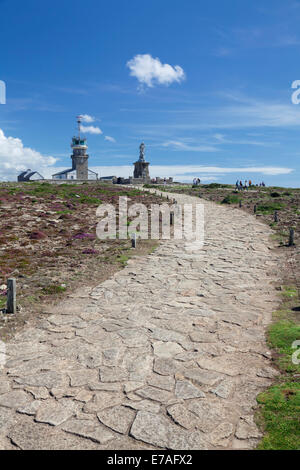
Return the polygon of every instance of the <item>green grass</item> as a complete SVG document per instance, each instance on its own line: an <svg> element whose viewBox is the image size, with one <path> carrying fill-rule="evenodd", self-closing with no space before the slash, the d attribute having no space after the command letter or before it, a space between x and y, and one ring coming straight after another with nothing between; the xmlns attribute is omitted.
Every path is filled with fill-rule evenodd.
<svg viewBox="0 0 300 470"><path fill-rule="evenodd" d="M6 297L2 296L0 298L0 309L2 309L6 307Z"/></svg>
<svg viewBox="0 0 300 470"><path fill-rule="evenodd" d="M281 294L284 298L289 299L291 299L297 297L298 293L297 288L293 286L284 286Z"/></svg>
<svg viewBox="0 0 300 470"><path fill-rule="evenodd" d="M42 290L42 293L45 295L49 295L58 294L62 293L66 291L66 287L65 287L58 285L50 285L46 287L45 286Z"/></svg>
<svg viewBox="0 0 300 470"><path fill-rule="evenodd" d="M265 392L261 393L257 398L258 403L262 406L259 417L264 423L264 429L266 433L261 443L259 444L258 449L263 450L300 450L300 425L299 421L300 411L300 384L293 382L287 382L285 383L273 386Z"/></svg>
<svg viewBox="0 0 300 470"><path fill-rule="evenodd" d="M60 215L66 214L68 214L72 213L72 211L67 209L65 210L60 210L55 212Z"/></svg>
<svg viewBox="0 0 300 470"><path fill-rule="evenodd" d="M273 202L275 203L263 204L259 204L257 207L257 212L259 212L263 214L270 214L274 212L276 210L280 210L284 208L285 206L284 204L277 202L278 203Z"/></svg>
<svg viewBox="0 0 300 470"><path fill-rule="evenodd" d="M212 184L207 184L201 185L203 188L212 189L229 188L234 186L227 184L214 183L210 183ZM200 188L199 186L198 189Z"/></svg>
<svg viewBox="0 0 300 470"><path fill-rule="evenodd" d="M220 202L223 204L238 204L240 200L240 199L237 195L229 194Z"/></svg>
<svg viewBox="0 0 300 470"><path fill-rule="evenodd" d="M300 325L295 324L292 320L281 320L274 323L269 327L268 332L268 341L271 346L276 350L278 354L278 358L276 360L277 364L280 368L282 370L286 372L300 372L300 366L292 363L292 356L295 351L292 347L292 343L297 340L300 340Z"/></svg>
<svg viewBox="0 0 300 470"><path fill-rule="evenodd" d="M98 198L90 196L85 196L83 195L79 197L81 198L76 198L77 201L82 204L84 203L87 204L92 204L99 205L103 202Z"/></svg>
<svg viewBox="0 0 300 470"><path fill-rule="evenodd" d="M121 255L117 257L117 261L120 262L121 265L125 267L127 264L128 259L129 261L129 256L128 256L124 254Z"/></svg>
<svg viewBox="0 0 300 470"><path fill-rule="evenodd" d="M294 364L292 355L296 353L295 359L300 359L299 348L292 347L294 341L300 340L300 325L294 310L291 309L299 306L298 289L293 286L283 286L281 293L283 301L280 309L273 313L274 322L269 326L267 334L268 344L274 351L273 358L276 365L282 374L276 378L276 383L266 391L258 395L257 400L259 407L256 417L258 423L265 432L264 436L258 447L261 450L300 450L300 384L298 379L300 372L300 364Z"/></svg>

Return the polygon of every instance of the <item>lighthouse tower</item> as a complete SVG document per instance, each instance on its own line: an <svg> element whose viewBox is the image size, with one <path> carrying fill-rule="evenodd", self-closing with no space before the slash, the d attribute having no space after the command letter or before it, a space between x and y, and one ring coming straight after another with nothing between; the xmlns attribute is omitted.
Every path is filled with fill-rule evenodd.
<svg viewBox="0 0 300 470"><path fill-rule="evenodd" d="M76 180L88 180L88 160L89 156L86 152L88 147L86 138L81 137L80 133L81 127L81 123L82 119L81 116L77 116L78 132L78 136L73 137L71 145L73 152L71 156L72 162L72 170L76 170Z"/></svg>

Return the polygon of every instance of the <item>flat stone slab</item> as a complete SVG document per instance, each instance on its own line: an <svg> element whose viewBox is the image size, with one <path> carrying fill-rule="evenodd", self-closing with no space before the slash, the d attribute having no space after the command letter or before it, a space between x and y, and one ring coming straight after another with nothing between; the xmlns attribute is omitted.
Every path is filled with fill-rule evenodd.
<svg viewBox="0 0 300 470"><path fill-rule="evenodd" d="M10 384L8 380L3 378L4 379L0 378L0 395L7 394L5 393L9 392L10 388Z"/></svg>
<svg viewBox="0 0 300 470"><path fill-rule="evenodd" d="M21 390L14 390L0 396L0 406L16 409L21 406L24 406L30 402L30 397L28 394Z"/></svg>
<svg viewBox="0 0 300 470"><path fill-rule="evenodd" d="M118 367L113 367L101 366L100 369L100 380L103 382L117 382L125 380L128 378L128 373L125 369Z"/></svg>
<svg viewBox="0 0 300 470"><path fill-rule="evenodd" d="M223 376L213 371L205 371L198 368L198 369L194 368L196 369L188 369L184 371L184 373L185 377L191 380L197 384L201 386L202 385L214 385L218 382L223 378Z"/></svg>
<svg viewBox="0 0 300 470"><path fill-rule="evenodd" d="M143 388L136 391L136 394L144 398L149 399L163 403L168 403L169 401L174 399L174 397L173 393L163 390L161 390L155 387L148 386Z"/></svg>
<svg viewBox="0 0 300 470"><path fill-rule="evenodd" d="M74 434L85 438L90 439L95 442L102 444L104 444L111 440L115 438L115 435L108 430L101 426L99 422L98 423L91 420L83 420L72 418L62 425L61 429L62 429L68 433Z"/></svg>
<svg viewBox="0 0 300 470"><path fill-rule="evenodd" d="M169 358L165 358L157 357L154 362L153 370L159 374L164 375L172 375L176 372L177 368L175 361Z"/></svg>
<svg viewBox="0 0 300 470"><path fill-rule="evenodd" d="M9 428L12 424L16 422L16 414L15 414L13 409L5 408L1 406L0 407L0 435L3 435Z"/></svg>
<svg viewBox="0 0 300 470"><path fill-rule="evenodd" d="M115 407L106 409L97 413L97 416L100 422L115 431L122 434L128 433L130 426L132 423L136 413L132 410L123 406L119 406Z"/></svg>
<svg viewBox="0 0 300 470"><path fill-rule="evenodd" d="M195 386L190 383L191 382L185 381L178 381L176 382L175 393L176 397L184 399L201 398L205 398L205 394Z"/></svg>
<svg viewBox="0 0 300 470"><path fill-rule="evenodd" d="M51 400L43 403L39 406L36 414L35 421L49 424L55 426L57 426L63 423L71 417L74 413L74 408L71 401L69 406Z"/></svg>
<svg viewBox="0 0 300 470"><path fill-rule="evenodd" d="M169 444L170 440L170 436L172 432L172 425L165 417L160 415L154 414L144 411L139 411L133 424L131 429L130 434L137 439L153 445L159 447L167 448Z"/></svg>
<svg viewBox="0 0 300 470"><path fill-rule="evenodd" d="M182 404L176 404L167 408L168 413L176 423L183 427L187 429L190 429L195 427L197 423L197 419L195 415L191 412Z"/></svg>
<svg viewBox="0 0 300 470"><path fill-rule="evenodd" d="M22 422L18 422L8 433L8 437L19 449L24 450L85 450L87 449L96 450L98 445L88 440L67 433L55 427L40 423L34 422L29 418L24 415Z"/></svg>
<svg viewBox="0 0 300 470"><path fill-rule="evenodd" d="M156 356L164 358L171 358L183 351L183 348L178 344L174 342L155 342L153 345L154 353Z"/></svg>
<svg viewBox="0 0 300 470"><path fill-rule="evenodd" d="M159 447L170 449L200 449L207 449L208 445L205 441L203 435L199 432L192 433L182 430L177 425L173 424L164 416L157 414L153 414L143 411L139 411L131 428L130 434L137 439L153 445Z"/></svg>
<svg viewBox="0 0 300 470"><path fill-rule="evenodd" d="M62 382L62 375L58 372L54 371L42 372L41 371L35 374L22 376L14 378L15 382L19 384L26 385L30 386L45 387L50 389L59 386Z"/></svg>
<svg viewBox="0 0 300 470"><path fill-rule="evenodd" d="M104 409L121 404L124 398L124 397L121 393L115 392L100 391L95 393L93 399L87 403L84 407L84 411L87 413L96 413Z"/></svg>
<svg viewBox="0 0 300 470"><path fill-rule="evenodd" d="M68 374L70 378L70 385L73 387L77 387L87 385L90 383L98 382L96 381L99 379L99 375L98 370L84 369L79 369L74 371L70 371Z"/></svg>
<svg viewBox="0 0 300 470"><path fill-rule="evenodd" d="M148 384L154 387L155 387L168 391L173 391L174 389L175 384L175 380L173 377L157 375L158 374L151 376L148 380Z"/></svg>

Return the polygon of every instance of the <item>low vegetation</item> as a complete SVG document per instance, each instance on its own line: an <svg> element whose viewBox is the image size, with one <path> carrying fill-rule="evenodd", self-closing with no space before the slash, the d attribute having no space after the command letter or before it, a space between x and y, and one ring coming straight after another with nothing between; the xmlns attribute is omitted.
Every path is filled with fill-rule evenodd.
<svg viewBox="0 0 300 470"><path fill-rule="evenodd" d="M265 432L264 436L258 448L264 450L300 450L300 426L299 422L300 410L300 385L299 381L300 373L300 348L297 354L297 346L299 349L300 343L295 343L300 340L299 303L298 290L296 286L281 286L280 293L282 302L279 309L273 314L273 323L268 327L267 337L268 343L273 352L273 360L280 373L273 386L266 391L258 395L257 400L259 407L257 413L257 419L262 428Z"/></svg>
<svg viewBox="0 0 300 470"><path fill-rule="evenodd" d="M237 195L229 194L220 202L223 204L238 204L240 200L240 199Z"/></svg>
<svg viewBox="0 0 300 470"><path fill-rule="evenodd" d="M96 227L99 220L96 216L96 210L99 205L110 203L115 206L117 211L119 196L128 196L128 206L137 202L143 202L147 207L161 199L133 188L129 189L115 185L98 183L74 184L53 184L46 182L34 183L0 183L0 310L6 307L6 282L9 277L15 277L17 281L17 295L19 312L17 316L0 315L0 340L9 337L28 320L30 315L34 316L47 304L62 299L64 295L83 285L95 285L110 276L117 270L125 266L132 252L130 240L99 240L96 235ZM133 251L135 255L149 253L158 242L149 240L138 242L138 248Z"/></svg>

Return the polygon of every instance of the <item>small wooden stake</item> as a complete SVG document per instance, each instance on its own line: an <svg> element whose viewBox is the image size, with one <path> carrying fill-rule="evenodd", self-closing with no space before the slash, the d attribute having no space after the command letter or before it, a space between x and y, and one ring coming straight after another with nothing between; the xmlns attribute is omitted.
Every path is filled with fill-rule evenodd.
<svg viewBox="0 0 300 470"><path fill-rule="evenodd" d="M274 213L274 222L278 222L278 213L276 210Z"/></svg>
<svg viewBox="0 0 300 470"><path fill-rule="evenodd" d="M257 207L255 203L254 208L254 213L256 213Z"/></svg>
<svg viewBox="0 0 300 470"><path fill-rule="evenodd" d="M15 314L16 312L16 279L12 278L11 278L7 280L7 307L6 312L10 314Z"/></svg>
<svg viewBox="0 0 300 470"><path fill-rule="evenodd" d="M170 225L174 225L174 212L170 212Z"/></svg>
<svg viewBox="0 0 300 470"><path fill-rule="evenodd" d="M240 209L242 206L242 201L240 199L239 204Z"/></svg>
<svg viewBox="0 0 300 470"><path fill-rule="evenodd" d="M132 237L131 241L132 245L132 248L136 248L137 242L136 238L136 234L133 234Z"/></svg>
<svg viewBox="0 0 300 470"><path fill-rule="evenodd" d="M289 246L293 246L294 244L294 229L292 228L290 228L289 233Z"/></svg>

